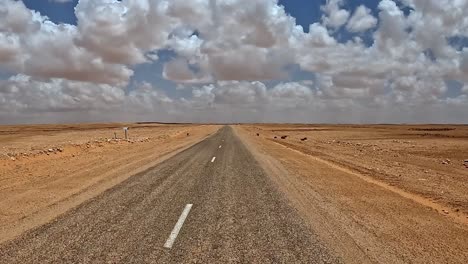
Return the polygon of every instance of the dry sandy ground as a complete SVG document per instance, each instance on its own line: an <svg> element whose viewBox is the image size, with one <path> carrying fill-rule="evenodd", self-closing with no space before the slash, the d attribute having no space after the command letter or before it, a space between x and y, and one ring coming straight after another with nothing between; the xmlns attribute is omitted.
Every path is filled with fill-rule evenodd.
<svg viewBox="0 0 468 264"><path fill-rule="evenodd" d="M274 125L247 125L236 127L236 131L247 144L261 164L313 228L319 231L330 247L348 263L468 263L468 170L463 161L468 158L468 126L340 126Z"/></svg>
<svg viewBox="0 0 468 264"><path fill-rule="evenodd" d="M322 126L300 125L244 125L234 127L237 133L291 204L334 253L349 263L468 263L468 165L464 161L468 156L468 126ZM11 238L32 227L51 221L58 215L130 177L151 167L203 139L221 127L212 125L101 124L95 125L0 126L0 242ZM130 141L122 140L122 126L130 126ZM112 139L115 131L120 139Z"/></svg>
<svg viewBox="0 0 468 264"><path fill-rule="evenodd" d="M181 125L143 124L82 124L80 125L42 125L20 126L0 126L0 242L9 239L30 228L49 221L58 215L133 175L146 169L198 142L218 130L220 126L208 125ZM130 139L125 141L122 127L129 126ZM114 140L115 132L118 138Z"/></svg>

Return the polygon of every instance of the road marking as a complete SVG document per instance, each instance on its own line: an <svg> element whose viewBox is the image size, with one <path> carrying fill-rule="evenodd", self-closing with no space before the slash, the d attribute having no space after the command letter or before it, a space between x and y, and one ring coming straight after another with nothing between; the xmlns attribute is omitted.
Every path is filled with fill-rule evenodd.
<svg viewBox="0 0 468 264"><path fill-rule="evenodd" d="M164 248L166 248L171 249L180 231L193 205L194 204L187 204L177 222L169 237L166 242L165 241Z"/></svg>
<svg viewBox="0 0 468 264"><path fill-rule="evenodd" d="M213 157L211 161L213 163L215 161L216 157Z"/></svg>
<svg viewBox="0 0 468 264"><path fill-rule="evenodd" d="M221 146L221 144L219 147L220 150Z"/></svg>

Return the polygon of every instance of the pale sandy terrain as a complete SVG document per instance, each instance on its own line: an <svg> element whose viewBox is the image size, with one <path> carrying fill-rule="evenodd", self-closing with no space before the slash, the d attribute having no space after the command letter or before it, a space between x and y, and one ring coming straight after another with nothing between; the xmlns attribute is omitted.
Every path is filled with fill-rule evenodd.
<svg viewBox="0 0 468 264"><path fill-rule="evenodd" d="M49 221L59 214L135 174L145 170L174 154L196 143L217 131L220 126L202 125L121 124L83 124L81 125L43 125L21 126L0 126L0 241L6 240L32 227ZM130 127L128 141L122 139L124 135L122 129L125 125ZM118 139L113 139L116 132Z"/></svg>
<svg viewBox="0 0 468 264"><path fill-rule="evenodd" d="M236 131L254 154L259 162L315 231L319 230L323 239L348 263L468 263L468 169L463 162L468 156L468 126L365 126L359 127L335 126L279 125L246 125L236 127Z"/></svg>
<svg viewBox="0 0 468 264"><path fill-rule="evenodd" d="M468 214L468 163L463 162L468 159L468 126L388 126L384 125L376 126L312 126L296 125L292 126L271 125L267 126L247 126L247 130L273 142L334 163L342 168L346 168L398 188L421 196L449 208L449 214L457 215ZM286 139L280 138L287 135Z"/></svg>
<svg viewBox="0 0 468 264"><path fill-rule="evenodd" d="M214 125L107 124L93 125L0 126L0 242L12 239L32 228L42 224L46 232L37 231L45 242L49 236L59 236L66 243L74 242L68 239L69 231L79 223L64 226L64 232L59 234L50 229L58 219L76 208L87 209L79 205L102 193L95 202L104 201L92 218L83 225L91 225L121 209L129 222L118 226L120 230L128 230L136 239L149 233L144 228L133 234L133 223L157 223L153 217L167 217L162 213L146 214L147 210L162 210L166 205L178 215L179 204L198 198L198 214L194 212L192 221L199 220L190 234L200 234L196 240L184 239L190 252L200 253L194 240L208 243L202 252L209 253L218 248L218 243L233 247L241 244L262 241L262 253L268 253L269 245L282 240L281 236L270 237L275 228L284 227L289 233L287 245L304 250L304 244L297 241L305 230L293 228L292 222L304 222L313 233L315 241L345 263L468 263L468 161L468 126L389 126L251 125L232 126L240 141L234 137L230 128ZM140 196L148 208L136 215L128 214L125 207L107 206L117 194L115 203L132 204L134 191L141 188L150 193ZM240 223L250 231L236 238L237 242L227 243L218 228L230 235L234 225ZM156 207L144 197L153 197L158 191L167 194L166 201ZM111 219L102 222L105 228L98 230L100 235L84 232L92 238L109 235L107 223ZM264 234L257 232L261 221L276 219ZM130 126L130 140L123 140L122 126ZM272 194L278 192L286 200L272 200ZM255 176L263 175L272 179L254 182ZM271 251L281 254L285 247L276 245ZM78 247L89 242L77 235ZM207 229L218 242L206 240ZM99 247L104 240L88 244L92 248ZM128 191L128 196L117 196L122 188ZM155 170L157 163L172 168ZM270 184L276 187L266 190L261 184ZM202 140L204 141L187 151L182 151ZM132 243L121 243L120 248L129 247ZM153 232L156 227L150 232L160 235L169 231ZM123 232L121 238L129 238L129 233ZM258 211L269 203L269 210ZM132 210L146 207L135 204ZM227 213L224 218L218 216L221 211ZM119 183L120 189L109 189ZM229 251L234 257L242 254ZM62 241L54 244L61 249ZM241 211L232 214L235 207ZM27 238L26 243L37 241ZM10 252L17 252L14 246ZM115 132L119 138L113 139ZM115 248L113 241L109 246Z"/></svg>

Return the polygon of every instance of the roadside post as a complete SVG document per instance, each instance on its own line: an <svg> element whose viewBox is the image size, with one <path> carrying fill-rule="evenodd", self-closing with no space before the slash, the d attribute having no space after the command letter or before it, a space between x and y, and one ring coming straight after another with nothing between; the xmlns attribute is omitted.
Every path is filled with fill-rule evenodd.
<svg viewBox="0 0 468 264"><path fill-rule="evenodd" d="M129 128L128 127L124 127L123 129L125 134L125 139L128 140L128 130Z"/></svg>

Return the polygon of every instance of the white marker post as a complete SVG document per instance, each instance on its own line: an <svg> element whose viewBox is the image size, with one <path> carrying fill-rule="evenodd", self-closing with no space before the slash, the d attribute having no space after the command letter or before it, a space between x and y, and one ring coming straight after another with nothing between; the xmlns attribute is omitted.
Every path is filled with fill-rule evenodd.
<svg viewBox="0 0 468 264"><path fill-rule="evenodd" d="M128 130L129 128L128 127L124 127L123 129L125 134L125 139L128 140Z"/></svg>

